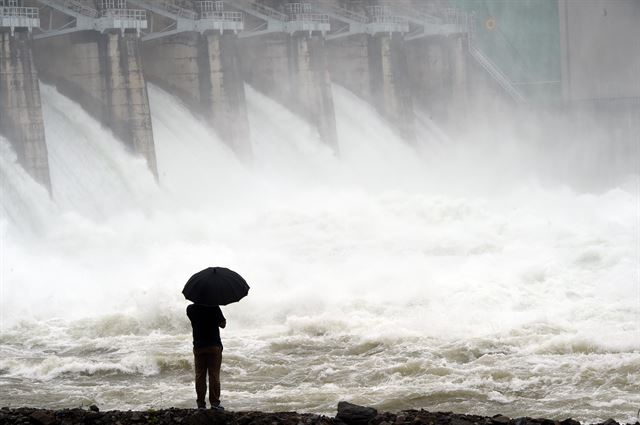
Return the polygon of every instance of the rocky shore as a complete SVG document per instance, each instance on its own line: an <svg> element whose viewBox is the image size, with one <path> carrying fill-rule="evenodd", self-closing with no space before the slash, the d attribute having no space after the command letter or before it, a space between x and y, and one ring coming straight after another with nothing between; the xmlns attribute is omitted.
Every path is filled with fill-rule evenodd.
<svg viewBox="0 0 640 425"><path fill-rule="evenodd" d="M292 412L265 413L261 412L221 412L210 410L180 409L173 408L160 410L134 411L100 411L95 405L87 409L75 409L53 410L26 408L0 408L0 424L68 425L84 424L89 425L139 425L148 424L159 425L180 424L185 425L230 424L245 425L249 424L276 425L397 425L405 424L420 425L581 425L578 421L569 418L562 421L524 417L512 418L500 415L489 417L420 410L409 410L395 413L379 412L372 408L354 405L346 402L339 402L337 416L333 417ZM622 425L614 420L610 419L603 423L594 425ZM639 421L628 425L640 425Z"/></svg>

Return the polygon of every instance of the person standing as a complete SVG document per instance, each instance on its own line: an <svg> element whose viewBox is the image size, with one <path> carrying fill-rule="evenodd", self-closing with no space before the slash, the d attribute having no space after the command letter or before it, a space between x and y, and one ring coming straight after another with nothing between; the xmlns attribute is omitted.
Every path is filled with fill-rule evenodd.
<svg viewBox="0 0 640 425"><path fill-rule="evenodd" d="M192 304L187 307L186 313L192 325L193 335L193 347L195 370L195 385L197 400L197 407L201 409L206 408L205 398L207 391L207 373L209 384L209 401L212 409L219 410L224 410L220 403L220 373L223 347L219 328L226 328L226 320L219 306L212 306L200 304Z"/></svg>

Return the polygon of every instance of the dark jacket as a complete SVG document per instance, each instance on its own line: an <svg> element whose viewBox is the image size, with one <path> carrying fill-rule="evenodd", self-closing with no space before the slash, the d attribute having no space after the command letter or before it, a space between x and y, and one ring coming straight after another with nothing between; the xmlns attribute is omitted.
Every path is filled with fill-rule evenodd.
<svg viewBox="0 0 640 425"><path fill-rule="evenodd" d="M187 307L187 315L191 322L193 333L193 342L194 348L202 348L214 346L222 347L219 328L226 320L219 306L209 306L197 304L192 304Z"/></svg>

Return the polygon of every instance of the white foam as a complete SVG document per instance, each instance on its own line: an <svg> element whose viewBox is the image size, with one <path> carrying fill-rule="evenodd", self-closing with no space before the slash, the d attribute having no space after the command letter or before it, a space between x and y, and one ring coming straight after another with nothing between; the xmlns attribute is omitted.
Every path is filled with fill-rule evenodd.
<svg viewBox="0 0 640 425"><path fill-rule="evenodd" d="M629 368L636 365L640 343L637 216L639 194L632 184L593 194L579 193L563 185L542 186L524 165L527 149L517 150L517 140L444 143L427 141L417 151L401 141L370 107L346 90L334 86L341 156L322 145L316 132L293 113L249 88L247 94L255 158L252 164L241 163L210 128L171 96L154 86L149 87L160 179L158 188L142 159L130 153L78 106L45 85L42 90L54 188L55 206L16 164L9 144L0 139L3 182L2 263L3 373L28 385L37 379L65 381L65 399L77 401L80 386L111 373L109 387L95 396L117 408L159 405L152 392L172 383L185 406L193 396L188 369L190 334L181 287L192 273L215 263L240 271L253 286L247 299L223 308L230 324L223 332L230 407L273 410L280 408L331 411L338 399L361 394L361 401L394 407L433 407L491 413L491 409L522 409L542 415L561 414L563 397L581 401L597 395L599 405L581 409L576 417L597 419L601 408L620 419L624 409L638 401ZM614 375L617 391L597 394L588 386ZM118 398L124 378L132 385L130 402Z"/></svg>

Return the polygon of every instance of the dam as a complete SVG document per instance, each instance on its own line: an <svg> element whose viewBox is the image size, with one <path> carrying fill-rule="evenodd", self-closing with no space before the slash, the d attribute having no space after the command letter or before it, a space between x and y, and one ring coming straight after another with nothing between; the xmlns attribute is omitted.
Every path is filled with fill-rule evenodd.
<svg viewBox="0 0 640 425"><path fill-rule="evenodd" d="M251 151L244 89L247 83L293 110L316 128L322 141L339 153L331 86L335 81L373 104L408 143L415 143L414 109L409 76L446 72L443 64L440 70L426 69L424 64L409 60L411 49L429 42L430 37L448 39L442 46L451 68L456 70L447 90L452 100L464 95L464 74L468 37L467 17L459 10L436 8L414 12L410 1L394 2L395 6L370 2L326 0L313 2L253 1L50 0L2 0L0 12L2 27L2 69L0 133L10 140L22 165L37 181L50 188L46 143L43 126L38 81L52 84L64 95L78 102L131 150L145 158L149 168L158 177L146 84L152 82L180 98L205 120L240 157L250 160Z"/></svg>
<svg viewBox="0 0 640 425"><path fill-rule="evenodd" d="M640 2L636 0L470 0L130 1L0 0L2 45L0 65L0 406L59 409L96 405L102 411L131 409L157 419L154 410L195 408L192 335L182 289L189 276L213 264L239 271L251 287L248 297L222 308L229 323L223 333L222 402L228 411L306 412L334 416L337 403L344 399L383 411L424 410L519 418L570 418L583 424L637 422L640 355L640 78Z"/></svg>
<svg viewBox="0 0 640 425"><path fill-rule="evenodd" d="M581 25L569 25L570 20L604 19L590 16L572 0L545 2L532 6L510 6L525 20L528 13L542 13L540 22L546 22L558 39L536 44L550 52L551 66L531 79L525 72L550 58L524 58L530 62L516 69L514 60L499 53L488 36L503 29L494 27L501 10L490 2L411 0L315 0L301 3L287 0L234 0L220 1L158 0L0 0L0 133L11 142L22 167L50 191L51 187L38 81L54 85L59 92L77 102L116 136L132 152L143 157L157 180L158 174L146 82L153 83L179 98L210 125L241 159L251 161L252 154L245 96L245 83L279 102L313 125L322 141L340 155L331 85L336 82L371 104L408 145L416 144L416 120L426 116L447 131L464 130L475 101L497 98L509 108L530 108L538 93L546 93L545 108L552 111L558 108L584 122L597 113L598 105L613 106L611 121L631 122L638 110L637 93L619 100L619 93L581 94L570 87L589 87L589 81L602 73L596 70L592 76L581 76L579 67L567 61L569 48L577 50L586 42L578 37ZM634 9L633 1L615 1L610 8L621 11ZM510 40L504 51L524 56ZM533 40L542 29L532 28L526 36ZM592 15L600 10L594 5Z"/></svg>

